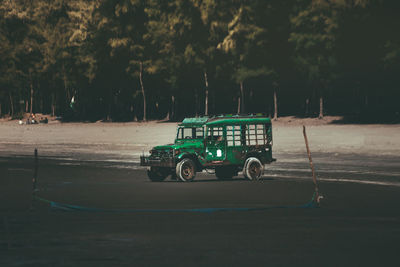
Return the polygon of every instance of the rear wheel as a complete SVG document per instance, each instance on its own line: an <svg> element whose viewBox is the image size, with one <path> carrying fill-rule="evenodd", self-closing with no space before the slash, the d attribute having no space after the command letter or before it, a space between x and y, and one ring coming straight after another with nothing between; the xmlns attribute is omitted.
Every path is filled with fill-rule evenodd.
<svg viewBox="0 0 400 267"><path fill-rule="evenodd" d="M251 157L247 159L244 165L243 171L244 177L250 180L258 180L261 176L263 172L264 168L264 167L260 160L254 157Z"/></svg>
<svg viewBox="0 0 400 267"><path fill-rule="evenodd" d="M194 163L191 159L187 158L186 158L182 160L176 165L176 174L179 179L185 182L190 181L191 181L195 178L196 172L196 168Z"/></svg>
<svg viewBox="0 0 400 267"><path fill-rule="evenodd" d="M168 169L167 168L157 167L151 167L149 168L151 169L147 170L147 174L150 180L154 182L159 182L165 180L165 179L170 173Z"/></svg>
<svg viewBox="0 0 400 267"><path fill-rule="evenodd" d="M237 175L235 168L229 167L217 167L215 170L215 174L218 179L221 180L231 180L233 176Z"/></svg>

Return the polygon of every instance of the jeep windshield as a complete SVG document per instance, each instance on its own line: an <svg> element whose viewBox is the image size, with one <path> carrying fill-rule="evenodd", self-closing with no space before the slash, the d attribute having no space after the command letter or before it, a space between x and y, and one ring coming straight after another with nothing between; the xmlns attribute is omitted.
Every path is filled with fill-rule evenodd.
<svg viewBox="0 0 400 267"><path fill-rule="evenodd" d="M204 128L202 127L179 127L178 129L177 136L177 140L192 139L203 139L204 137Z"/></svg>

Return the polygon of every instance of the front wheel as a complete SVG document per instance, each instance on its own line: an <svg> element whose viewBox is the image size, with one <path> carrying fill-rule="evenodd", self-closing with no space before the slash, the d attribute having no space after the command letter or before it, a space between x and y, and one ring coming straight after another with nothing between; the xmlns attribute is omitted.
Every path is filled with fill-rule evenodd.
<svg viewBox="0 0 400 267"><path fill-rule="evenodd" d="M261 176L263 172L264 168L264 167L260 160L254 157L251 157L247 159L244 165L243 171L244 177L250 180L258 180Z"/></svg>
<svg viewBox="0 0 400 267"><path fill-rule="evenodd" d="M191 159L187 158L186 158L182 160L176 165L176 174L179 179L185 182L190 181L191 181L195 178L196 172L195 164L194 163Z"/></svg>
<svg viewBox="0 0 400 267"><path fill-rule="evenodd" d="M159 182L164 181L167 176L169 175L169 171L167 169L159 167L151 167L148 171L147 169L147 174L149 178L152 182Z"/></svg>

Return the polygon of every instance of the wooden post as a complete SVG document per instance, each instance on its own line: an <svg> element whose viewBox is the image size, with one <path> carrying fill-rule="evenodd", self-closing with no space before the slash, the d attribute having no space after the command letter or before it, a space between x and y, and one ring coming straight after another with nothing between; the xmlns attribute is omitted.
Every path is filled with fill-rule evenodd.
<svg viewBox="0 0 400 267"><path fill-rule="evenodd" d="M304 125L303 126L303 134L305 141L307 152L309 160L310 165L312 172L313 181L315 186L315 200L319 205L320 200L319 191L319 189L315 173L315 171L312 160L311 153L309 148L308 141L306 133L306 129Z"/></svg>

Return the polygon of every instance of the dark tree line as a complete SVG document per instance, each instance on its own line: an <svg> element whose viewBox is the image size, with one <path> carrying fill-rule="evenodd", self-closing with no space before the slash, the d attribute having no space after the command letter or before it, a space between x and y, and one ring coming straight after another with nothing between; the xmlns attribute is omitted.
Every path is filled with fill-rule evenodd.
<svg viewBox="0 0 400 267"><path fill-rule="evenodd" d="M399 1L379 0L231 0L227 1L209 0L91 0L0 0L0 116L8 115L17 117L24 112L37 112L61 116L66 119L85 120L105 119L119 121L158 119L178 119L188 116L228 113L264 113L276 118L281 115L314 116L322 117L326 114L373 117L380 119L399 119L400 105L400 34Z"/></svg>

